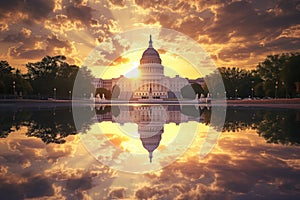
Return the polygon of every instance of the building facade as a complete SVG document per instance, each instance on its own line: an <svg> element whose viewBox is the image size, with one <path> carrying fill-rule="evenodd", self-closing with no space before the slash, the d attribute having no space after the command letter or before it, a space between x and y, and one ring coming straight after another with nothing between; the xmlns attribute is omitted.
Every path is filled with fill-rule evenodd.
<svg viewBox="0 0 300 200"><path fill-rule="evenodd" d="M194 80L190 80L186 78L183 78L178 75L172 78L164 75L164 66L162 65L162 61L159 54L156 49L153 48L153 44L152 39L150 34L149 47L143 52L138 69L140 75L138 79L133 79L122 76L118 78L108 79L100 79L102 78L95 79L94 84L96 88L104 88L113 92L114 85L117 85L120 89L120 93L117 99L123 100L127 99L144 100L148 100L150 99L155 100L174 99L172 98L182 99L181 88L192 83L196 82L203 85L204 82L202 78Z"/></svg>

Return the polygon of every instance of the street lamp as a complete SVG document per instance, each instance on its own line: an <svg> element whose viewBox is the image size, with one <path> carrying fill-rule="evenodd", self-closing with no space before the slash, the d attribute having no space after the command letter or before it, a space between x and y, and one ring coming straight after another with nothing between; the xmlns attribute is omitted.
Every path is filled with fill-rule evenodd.
<svg viewBox="0 0 300 200"><path fill-rule="evenodd" d="M285 98L287 98L287 89L284 81L283 80L282 84L285 89Z"/></svg>
<svg viewBox="0 0 300 200"><path fill-rule="evenodd" d="M53 98L56 99L56 88L54 88L53 91L54 93Z"/></svg>
<svg viewBox="0 0 300 200"><path fill-rule="evenodd" d="M252 80L251 82L252 86L251 90L252 92L252 100L254 97L254 81Z"/></svg>
<svg viewBox="0 0 300 200"><path fill-rule="evenodd" d="M15 97L15 90L16 86L15 85L15 81L13 81L13 94Z"/></svg>
<svg viewBox="0 0 300 200"><path fill-rule="evenodd" d="M67 92L69 93L69 99L71 99L71 91Z"/></svg>
<svg viewBox="0 0 300 200"><path fill-rule="evenodd" d="M235 99L237 99L237 94L238 90L236 88L235 90Z"/></svg>
<svg viewBox="0 0 300 200"><path fill-rule="evenodd" d="M278 81L276 81L275 86L275 100L277 97L277 93L278 85Z"/></svg>

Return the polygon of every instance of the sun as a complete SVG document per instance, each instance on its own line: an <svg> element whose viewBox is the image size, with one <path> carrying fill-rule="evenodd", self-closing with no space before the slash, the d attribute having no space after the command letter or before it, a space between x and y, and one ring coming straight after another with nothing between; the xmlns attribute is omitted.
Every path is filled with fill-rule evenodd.
<svg viewBox="0 0 300 200"><path fill-rule="evenodd" d="M124 74L125 77L130 78L135 78L139 77L140 74L138 69L139 63L140 62L135 61L137 62L133 62L132 66L134 67L132 68Z"/></svg>

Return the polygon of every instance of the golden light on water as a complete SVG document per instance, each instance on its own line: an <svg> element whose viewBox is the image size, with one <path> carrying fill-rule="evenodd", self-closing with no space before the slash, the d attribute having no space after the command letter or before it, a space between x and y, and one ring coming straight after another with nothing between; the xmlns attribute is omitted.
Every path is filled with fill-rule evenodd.
<svg viewBox="0 0 300 200"><path fill-rule="evenodd" d="M144 154L145 160L148 156L148 152L143 146L138 132L138 128L137 124L133 123L126 123L122 125L117 123L109 122L103 122L92 125L90 130L88 134L95 135L96 140L98 137L100 142L104 136L106 139L113 148L118 149L123 152L127 152L131 154ZM194 149L193 150L193 156L199 154L200 148L205 138L208 137L208 130L209 126L201 123L197 125L197 126L197 130L192 130L188 133L180 131L182 130L180 129L189 130L187 129L191 124L195 124L195 122L191 122L187 123L182 123L178 125L174 123L165 124L163 133L158 148L154 152L156 156L163 157L169 157L169 152L172 148L174 151L178 151L173 148L182 148L180 144L175 143L180 146L172 146L172 144L178 137L186 141L190 140L191 144L190 148ZM191 132L195 132L193 131L197 131L195 138L191 138ZM189 159L185 156L190 156L189 154L185 154L180 160ZM115 155L110 155L113 157ZM192 126L195 128L196 126ZM93 142L97 143L97 141Z"/></svg>

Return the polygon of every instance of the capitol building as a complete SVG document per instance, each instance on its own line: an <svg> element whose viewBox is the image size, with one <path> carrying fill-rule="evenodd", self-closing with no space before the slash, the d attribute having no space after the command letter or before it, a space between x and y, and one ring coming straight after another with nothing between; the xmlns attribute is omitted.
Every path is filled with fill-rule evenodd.
<svg viewBox="0 0 300 200"><path fill-rule="evenodd" d="M172 99L176 98L178 99L182 99L181 88L192 83L197 83L203 85L204 81L202 77L194 80L191 80L187 78L183 78L178 75L172 78L164 75L164 66L162 65L162 61L159 54L155 48L154 50L151 34L150 36L149 45L147 49L143 52L138 69L140 75L138 79L128 78L122 75L118 78L108 79L104 79L98 78L94 80L94 84L96 88L104 88L114 93L114 87L117 86L120 88L120 93L118 96L118 100L129 100L131 99L140 101L147 100L157 100Z"/></svg>

